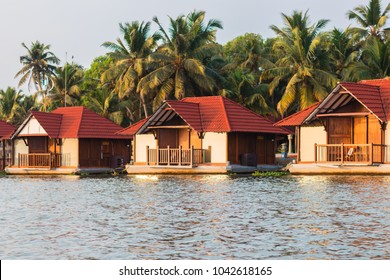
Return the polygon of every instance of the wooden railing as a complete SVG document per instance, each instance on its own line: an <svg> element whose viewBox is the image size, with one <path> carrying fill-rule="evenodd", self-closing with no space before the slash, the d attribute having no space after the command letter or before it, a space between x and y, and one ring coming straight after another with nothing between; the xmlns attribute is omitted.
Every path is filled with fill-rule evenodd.
<svg viewBox="0 0 390 280"><path fill-rule="evenodd" d="M389 153L389 146L385 145L370 143L372 144L315 144L315 163L334 163L346 165L361 164L367 164L371 165L377 163L381 163L388 162Z"/></svg>
<svg viewBox="0 0 390 280"><path fill-rule="evenodd" d="M21 168L21 167L28 168L56 168L64 165L63 160L64 155L60 154L42 153L20 154L19 152L18 157L18 167Z"/></svg>
<svg viewBox="0 0 390 280"><path fill-rule="evenodd" d="M180 146L179 148L171 148L169 147L161 149L162 148L157 147L157 149L151 149L147 145L147 165L155 165L178 166L195 166L202 163L210 162L210 158L211 150L201 149L195 149L193 146L189 149L184 149Z"/></svg>

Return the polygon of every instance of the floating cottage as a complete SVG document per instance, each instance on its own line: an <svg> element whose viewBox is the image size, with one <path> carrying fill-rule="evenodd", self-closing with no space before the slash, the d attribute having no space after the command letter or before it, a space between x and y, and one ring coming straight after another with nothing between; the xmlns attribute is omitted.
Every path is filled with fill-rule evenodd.
<svg viewBox="0 0 390 280"><path fill-rule="evenodd" d="M390 79L363 80L357 83L343 82L339 83L329 95L322 101L282 120L275 124L276 126L295 128L297 155L297 164L291 165L290 172L294 174L326 174L330 173L355 174L390 174L390 131L387 125L390 118Z"/></svg>
<svg viewBox="0 0 390 280"><path fill-rule="evenodd" d="M133 159L127 168L128 174L147 173L225 173L229 171L236 172L251 172L261 167L275 164L275 157L276 141L278 137L282 137L290 133L286 129L274 126L273 122L226 98L219 96L185 98L179 101L165 101L156 111L153 115L117 133L132 138Z"/></svg>
<svg viewBox="0 0 390 280"><path fill-rule="evenodd" d="M115 168L123 166L129 161L131 150L129 137L117 134L122 128L83 106L59 108L49 113L33 111L10 137L13 143L12 153L10 165L4 170L9 174L68 174L80 172L96 173L108 172Z"/></svg>

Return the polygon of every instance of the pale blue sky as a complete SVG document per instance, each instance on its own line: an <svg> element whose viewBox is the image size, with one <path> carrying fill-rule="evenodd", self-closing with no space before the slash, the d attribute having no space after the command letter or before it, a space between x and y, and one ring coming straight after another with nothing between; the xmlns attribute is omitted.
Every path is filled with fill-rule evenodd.
<svg viewBox="0 0 390 280"><path fill-rule="evenodd" d="M114 41L119 35L118 23L123 22L129 22L137 20L151 21L153 16L157 16L166 27L167 15L175 18L181 14L187 14L195 9L200 10L205 10L208 19L213 18L221 20L224 26L223 30L217 32L217 41L222 44L248 32L261 34L265 38L275 36L269 28L271 24L282 26L281 13L291 14L293 10L308 10L312 24L322 18L331 20L326 29L332 29L333 27L344 28L352 24L345 15L348 10L359 5L367 5L369 0L270 0L242 0L238 1L216 0L146 0L142 1L118 0L0 0L0 34L1 38L0 67L0 88L5 90L7 86L17 86L18 80L13 77L22 66L19 62L19 57L26 52L21 45L22 41L28 46L35 40L51 45L51 49L64 63L66 51L68 55L68 62L73 55L74 61L88 68L93 58L105 53L106 49L100 46L104 41ZM151 29L155 30L157 26L153 25ZM388 1L382 1L383 6Z"/></svg>

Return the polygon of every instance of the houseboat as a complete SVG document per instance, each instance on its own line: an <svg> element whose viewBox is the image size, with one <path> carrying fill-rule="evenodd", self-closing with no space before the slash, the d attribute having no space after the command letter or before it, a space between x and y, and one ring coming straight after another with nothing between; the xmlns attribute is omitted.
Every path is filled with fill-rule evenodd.
<svg viewBox="0 0 390 280"><path fill-rule="evenodd" d="M49 113L33 111L29 115L11 137L13 148L11 163L5 170L8 174L68 174L84 172L93 173L109 172L113 169L124 165L129 161L131 149L129 137L117 134L122 128L109 120L82 106L59 108Z"/></svg>
<svg viewBox="0 0 390 280"><path fill-rule="evenodd" d="M275 165L275 150L277 137L284 137L291 132L283 128L274 126L273 122L238 104L222 96L209 96L185 98L179 101L166 101L149 117L118 133L132 138L133 159L126 169L129 174L146 173L214 173L241 172L251 172L265 166Z"/></svg>
<svg viewBox="0 0 390 280"><path fill-rule="evenodd" d="M295 128L295 137L297 149L297 163L291 166L290 172L296 174L390 174L390 131L387 126L390 115L390 79L364 80L356 83L346 82L340 82L324 100L282 120L275 124L276 126Z"/></svg>

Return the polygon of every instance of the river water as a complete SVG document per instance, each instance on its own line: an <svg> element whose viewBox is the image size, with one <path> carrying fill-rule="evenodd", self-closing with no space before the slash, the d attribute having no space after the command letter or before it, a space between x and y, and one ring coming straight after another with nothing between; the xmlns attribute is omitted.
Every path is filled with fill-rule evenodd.
<svg viewBox="0 0 390 280"><path fill-rule="evenodd" d="M82 178L70 176L54 177L18 177L8 176L0 178L0 259L7 259L390 259L390 177L360 176L289 176L278 178L231 177L220 175L205 176L140 176L93 178Z"/></svg>

